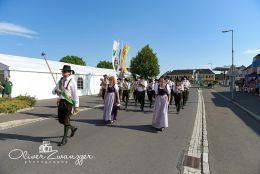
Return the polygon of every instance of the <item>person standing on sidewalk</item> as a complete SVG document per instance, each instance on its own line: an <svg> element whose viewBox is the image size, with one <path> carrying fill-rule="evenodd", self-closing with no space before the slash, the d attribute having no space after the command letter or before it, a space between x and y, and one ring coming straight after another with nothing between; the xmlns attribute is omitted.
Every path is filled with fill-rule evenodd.
<svg viewBox="0 0 260 174"><path fill-rule="evenodd" d="M4 98L5 97L11 97L12 90L13 84L9 79L11 78L8 76L4 79L6 80L2 82L3 89L2 93Z"/></svg>
<svg viewBox="0 0 260 174"><path fill-rule="evenodd" d="M119 88L116 81L115 77L111 76L113 77L109 77L109 83L107 87L105 96L104 105L103 119L106 123L110 124L117 120L117 112L119 105L120 107L119 89Z"/></svg>
<svg viewBox="0 0 260 174"><path fill-rule="evenodd" d="M64 134L62 140L58 145L58 146L62 146L66 144L67 142L67 135L69 130L71 129L71 133L70 137L73 137L76 131L77 131L77 127L71 125L70 120L72 113L77 113L80 111L79 106L79 100L76 82L74 80L71 75L75 73L71 68L69 65L64 65L62 71L62 75L63 77L59 80L58 85L54 88L53 93L53 94L57 94L59 96L58 105L58 117L59 123L64 125Z"/></svg>
<svg viewBox="0 0 260 174"><path fill-rule="evenodd" d="M168 112L170 92L170 88L168 84L166 82L166 78L162 77L161 76L159 84L155 87L155 92L156 96L155 103L154 111L152 125L157 131L163 131L165 127L166 129L168 126Z"/></svg>

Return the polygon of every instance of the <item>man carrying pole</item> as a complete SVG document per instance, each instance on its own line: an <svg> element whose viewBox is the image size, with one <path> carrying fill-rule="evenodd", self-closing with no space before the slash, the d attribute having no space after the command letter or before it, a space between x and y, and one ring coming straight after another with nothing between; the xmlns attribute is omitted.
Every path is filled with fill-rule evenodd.
<svg viewBox="0 0 260 174"><path fill-rule="evenodd" d="M71 130L71 134L70 137L73 137L77 129L76 127L71 125L70 120L70 118L73 113L77 113L80 111L79 106L79 100L76 83L72 77L71 75L75 73L71 68L69 65L64 65L62 69L61 68L62 73L62 77L57 84L55 79L44 53L42 55L44 58L52 76L56 85L56 86L52 92L53 94L57 94L59 96L58 105L58 117L59 123L64 125L64 134L62 140L58 145L58 146L62 146L66 144L67 142L67 135L69 130Z"/></svg>

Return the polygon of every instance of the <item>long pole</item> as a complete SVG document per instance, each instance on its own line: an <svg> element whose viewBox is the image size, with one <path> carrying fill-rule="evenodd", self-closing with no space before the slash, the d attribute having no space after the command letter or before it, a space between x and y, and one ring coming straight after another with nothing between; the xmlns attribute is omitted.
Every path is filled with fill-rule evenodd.
<svg viewBox="0 0 260 174"><path fill-rule="evenodd" d="M43 52L41 55L44 59L51 74L55 83L56 86L57 84L57 82L54 76L49 64L45 56L46 54Z"/></svg>
<svg viewBox="0 0 260 174"><path fill-rule="evenodd" d="M228 32L232 32L232 58L231 73L231 77L230 75L231 79L231 100L235 99L234 98L234 83L235 79L234 72L234 55L233 40L233 29L231 30L226 30L221 32L225 33Z"/></svg>

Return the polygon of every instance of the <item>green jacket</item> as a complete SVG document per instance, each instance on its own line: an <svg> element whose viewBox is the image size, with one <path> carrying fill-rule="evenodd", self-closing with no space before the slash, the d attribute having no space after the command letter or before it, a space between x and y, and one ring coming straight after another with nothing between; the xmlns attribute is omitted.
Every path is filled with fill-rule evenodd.
<svg viewBox="0 0 260 174"><path fill-rule="evenodd" d="M3 80L2 85L4 88L2 92L4 94L11 94L12 92L12 87L13 85L11 81L4 81Z"/></svg>

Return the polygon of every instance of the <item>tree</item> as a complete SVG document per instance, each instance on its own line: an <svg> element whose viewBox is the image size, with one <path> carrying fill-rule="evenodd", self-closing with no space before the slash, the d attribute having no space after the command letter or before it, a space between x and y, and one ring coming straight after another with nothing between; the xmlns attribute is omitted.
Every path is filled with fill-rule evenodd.
<svg viewBox="0 0 260 174"><path fill-rule="evenodd" d="M72 64L81 65L85 66L86 64L84 60L83 59L83 58L76 56L70 55L72 56L68 55L66 56L61 59L60 58L60 62L63 62Z"/></svg>
<svg viewBox="0 0 260 174"><path fill-rule="evenodd" d="M131 72L133 76L138 75L140 75L146 78L146 79L149 77L156 77L160 72L160 67L158 63L158 59L156 55L153 51L149 46L150 45L147 45L140 50L142 51L139 51L136 57L132 58L130 65Z"/></svg>
<svg viewBox="0 0 260 174"><path fill-rule="evenodd" d="M113 67L112 62L108 61L101 61L97 64L97 68L104 68L109 69L113 69Z"/></svg>

